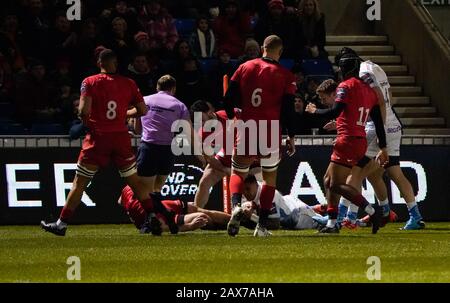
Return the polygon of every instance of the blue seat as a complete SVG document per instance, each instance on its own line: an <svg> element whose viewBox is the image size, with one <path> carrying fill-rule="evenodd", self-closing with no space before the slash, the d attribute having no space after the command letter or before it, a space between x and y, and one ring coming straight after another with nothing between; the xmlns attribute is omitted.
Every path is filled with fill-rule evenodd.
<svg viewBox="0 0 450 303"><path fill-rule="evenodd" d="M238 61L240 60L236 59L231 59L230 61L234 69L237 69L238 67Z"/></svg>
<svg viewBox="0 0 450 303"><path fill-rule="evenodd" d="M329 61L325 59L320 59L318 60L303 60L302 64L302 68L304 72L305 76L321 76L334 77L333 67Z"/></svg>
<svg viewBox="0 0 450 303"><path fill-rule="evenodd" d="M284 67L290 70L291 70L295 63L296 62L292 59L280 59L279 63Z"/></svg>
<svg viewBox="0 0 450 303"><path fill-rule="evenodd" d="M201 61L200 59L201 68L204 74L208 75L213 70L217 67L218 63L218 60L216 59L202 59Z"/></svg>
<svg viewBox="0 0 450 303"><path fill-rule="evenodd" d="M24 128L21 124L15 123L0 123L0 135L28 135L29 133L29 131Z"/></svg>
<svg viewBox="0 0 450 303"><path fill-rule="evenodd" d="M196 25L195 26L196 22L194 19L176 19L175 22L175 24L178 34L185 39L187 39L194 30Z"/></svg>
<svg viewBox="0 0 450 303"><path fill-rule="evenodd" d="M12 117L14 113L14 105L9 103L0 103L0 118L12 118Z"/></svg>
<svg viewBox="0 0 450 303"><path fill-rule="evenodd" d="M66 133L63 126L59 124L49 124L40 123L36 124L32 125L31 133L34 135L65 135Z"/></svg>

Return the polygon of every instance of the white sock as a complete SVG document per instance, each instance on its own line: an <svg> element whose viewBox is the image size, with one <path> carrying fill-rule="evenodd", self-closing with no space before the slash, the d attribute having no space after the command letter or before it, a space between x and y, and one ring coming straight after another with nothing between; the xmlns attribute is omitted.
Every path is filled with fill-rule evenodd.
<svg viewBox="0 0 450 303"><path fill-rule="evenodd" d="M375 213L375 209L369 204L369 206L368 204L364 210L365 212L371 216Z"/></svg>
<svg viewBox="0 0 450 303"><path fill-rule="evenodd" d="M335 227L337 220L335 219L329 219L326 226L327 227L331 228Z"/></svg>
<svg viewBox="0 0 450 303"><path fill-rule="evenodd" d="M349 208L351 212L356 213L358 213L359 207L354 204L350 204L350 208Z"/></svg>
<svg viewBox="0 0 450 303"><path fill-rule="evenodd" d="M343 204L344 206L349 207L351 204L351 202L343 197L341 197L340 202L340 204Z"/></svg>
<svg viewBox="0 0 450 303"><path fill-rule="evenodd" d="M407 205L408 210L409 210L416 206L417 205L416 201L412 201L414 202L406 203Z"/></svg>
<svg viewBox="0 0 450 303"><path fill-rule="evenodd" d="M379 205L382 206L387 205L389 204L389 200L386 198L385 200L381 200L377 198L378 200Z"/></svg>
<svg viewBox="0 0 450 303"><path fill-rule="evenodd" d="M67 227L67 223L64 222L59 219L58 219L56 223L57 227L60 229L66 228Z"/></svg>

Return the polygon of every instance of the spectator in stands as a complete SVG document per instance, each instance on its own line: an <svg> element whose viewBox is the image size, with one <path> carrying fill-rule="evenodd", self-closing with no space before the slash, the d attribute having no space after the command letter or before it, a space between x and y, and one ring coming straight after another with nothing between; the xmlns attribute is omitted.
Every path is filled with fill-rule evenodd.
<svg viewBox="0 0 450 303"><path fill-rule="evenodd" d="M81 30L77 44L77 55L75 58L75 62L77 62L75 68L80 74L73 80L77 83L81 82L84 78L90 75L95 73L97 70L97 64L96 59L94 55L96 48L103 43L102 39L99 37L97 24L96 19L90 18L82 21Z"/></svg>
<svg viewBox="0 0 450 303"><path fill-rule="evenodd" d="M237 66L248 61L251 60L261 57L261 48L257 41L251 38L250 38L246 40L244 51L244 55L240 57L239 57Z"/></svg>
<svg viewBox="0 0 450 303"><path fill-rule="evenodd" d="M218 55L219 53L219 62L216 68L213 69L208 78L211 79L210 85L211 89L210 93L212 102L214 106L219 110L223 108L223 104L220 101L224 95L223 88L223 81L224 75L227 75L230 80L236 69L235 64L231 61L231 57L227 51L223 50L219 50Z"/></svg>
<svg viewBox="0 0 450 303"><path fill-rule="evenodd" d="M290 58L297 59L301 56L298 50L302 44L301 37L298 32L298 22L294 15L286 13L284 4L282 0L272 0L268 2L268 13L259 19L254 29L256 40L261 44L267 36L274 34L280 37L283 41L283 58Z"/></svg>
<svg viewBox="0 0 450 303"><path fill-rule="evenodd" d="M296 79L297 88L297 92L303 94L301 95L305 95L307 90L307 86L306 84L305 77L301 64L297 63L292 67L291 71L294 75Z"/></svg>
<svg viewBox="0 0 450 303"><path fill-rule="evenodd" d="M14 86L12 69L5 56L3 56L1 52L0 55L0 102L3 103L11 103L13 99L13 92Z"/></svg>
<svg viewBox="0 0 450 303"><path fill-rule="evenodd" d="M244 51L245 41L251 32L250 17L247 13L241 12L239 8L239 3L235 0L227 0L223 9L220 10L220 15L214 22L213 27L217 36L218 48L225 51L233 58L237 58L242 55Z"/></svg>
<svg viewBox="0 0 450 303"><path fill-rule="evenodd" d="M19 71L24 69L24 58L22 52L23 41L21 33L19 31L19 26L18 19L17 15L11 13L7 13L1 20L0 31L0 52L4 57L10 67L14 71Z"/></svg>
<svg viewBox="0 0 450 303"><path fill-rule="evenodd" d="M307 91L305 95L304 102L305 100L305 106L310 103L313 103L317 108L324 109L328 107L321 102L319 97L317 93L317 89L321 82L321 81L313 77L307 78ZM321 118L305 112L304 115L306 125L311 129L319 129L319 134L329 134L329 132L325 131L323 128L324 125L329 122L327 119Z"/></svg>
<svg viewBox="0 0 450 303"><path fill-rule="evenodd" d="M188 57L182 61L182 69L177 71L175 75L177 82L177 98L183 102L188 108L196 101L200 99L208 99L208 86L205 78L201 70L198 62L195 57Z"/></svg>
<svg viewBox="0 0 450 303"><path fill-rule="evenodd" d="M196 28L191 35L189 42L194 55L198 58L210 58L216 56L216 39L212 29L210 29L209 23L208 19L204 16L198 18L196 24Z"/></svg>
<svg viewBox="0 0 450 303"><path fill-rule="evenodd" d="M30 0L25 3L25 9L20 19L20 23L23 31L23 36L25 57L34 57L42 60L49 59L48 48L48 34L49 24L43 13L43 4L42 0Z"/></svg>
<svg viewBox="0 0 450 303"><path fill-rule="evenodd" d="M16 120L29 128L33 122L41 122L45 123L54 121L58 113L57 107L55 103L55 91L46 78L46 69L43 63L37 60L30 61L29 68L28 67L29 72L25 73L22 78L17 81L15 105L16 111Z"/></svg>
<svg viewBox="0 0 450 303"><path fill-rule="evenodd" d="M133 57L131 64L128 67L128 71L127 76L135 81L141 92L143 96L147 96L156 93L156 84L161 75L157 73L157 69L153 71L150 66L149 61L145 53L136 53Z"/></svg>
<svg viewBox="0 0 450 303"><path fill-rule="evenodd" d="M49 42L51 46L48 49L49 53L51 53L51 66L54 67L55 61L64 58L71 60L75 57L76 53L77 38L77 34L72 30L70 21L67 18L65 12L58 12L55 18L54 23L54 27L50 31L49 38Z"/></svg>
<svg viewBox="0 0 450 303"><path fill-rule="evenodd" d="M301 0L298 7L300 27L304 41L303 58L320 58L327 59L328 55L325 50L326 38L325 15L320 10L317 0Z"/></svg>
<svg viewBox="0 0 450 303"><path fill-rule="evenodd" d="M149 37L147 33L145 32L139 31L134 37L135 42L136 50L141 53L147 53L151 52L151 42Z"/></svg>
<svg viewBox="0 0 450 303"><path fill-rule="evenodd" d="M126 72L129 63L132 55L134 42L131 35L129 34L126 21L122 17L117 17L111 22L112 29L112 33L109 38L106 42L106 47L113 50L117 55L119 66L119 73L123 73Z"/></svg>
<svg viewBox="0 0 450 303"><path fill-rule="evenodd" d="M100 16L100 20L104 28L107 29L112 20L118 17L122 18L126 21L130 35L136 34L142 28L137 20L137 13L135 7L129 7L127 1L121 0L116 0L114 6L111 8L107 8L103 10Z"/></svg>
<svg viewBox="0 0 450 303"><path fill-rule="evenodd" d="M147 33L151 41L151 48L160 51L160 56L167 57L174 47L178 39L178 35L173 18L166 9L162 7L159 0L144 0L144 5L139 17L140 24Z"/></svg>

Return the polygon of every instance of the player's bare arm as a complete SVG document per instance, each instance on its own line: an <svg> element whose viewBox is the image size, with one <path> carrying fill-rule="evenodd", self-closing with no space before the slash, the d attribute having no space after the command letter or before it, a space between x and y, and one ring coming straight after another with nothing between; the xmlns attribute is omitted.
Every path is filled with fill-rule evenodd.
<svg viewBox="0 0 450 303"><path fill-rule="evenodd" d="M87 125L87 121L90 115L91 111L92 101L92 97L84 95L80 97L80 100L78 110L78 115L82 122L86 125Z"/></svg>
<svg viewBox="0 0 450 303"><path fill-rule="evenodd" d="M377 162L383 167L389 162L389 158L386 147L387 146L386 139L386 135L382 118L380 107L377 105L372 108L370 115L375 125L378 139L378 144L380 148L380 152L378 154L376 158Z"/></svg>

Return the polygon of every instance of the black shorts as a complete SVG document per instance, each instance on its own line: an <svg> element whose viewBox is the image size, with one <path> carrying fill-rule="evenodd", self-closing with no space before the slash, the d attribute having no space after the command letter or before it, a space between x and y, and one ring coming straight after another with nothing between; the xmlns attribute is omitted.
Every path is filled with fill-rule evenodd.
<svg viewBox="0 0 450 303"><path fill-rule="evenodd" d="M174 156L171 149L171 145L159 145L145 142L141 142L138 150L137 165L137 171L139 176L146 177L152 177L158 175L168 175L172 172L174 163Z"/></svg>

